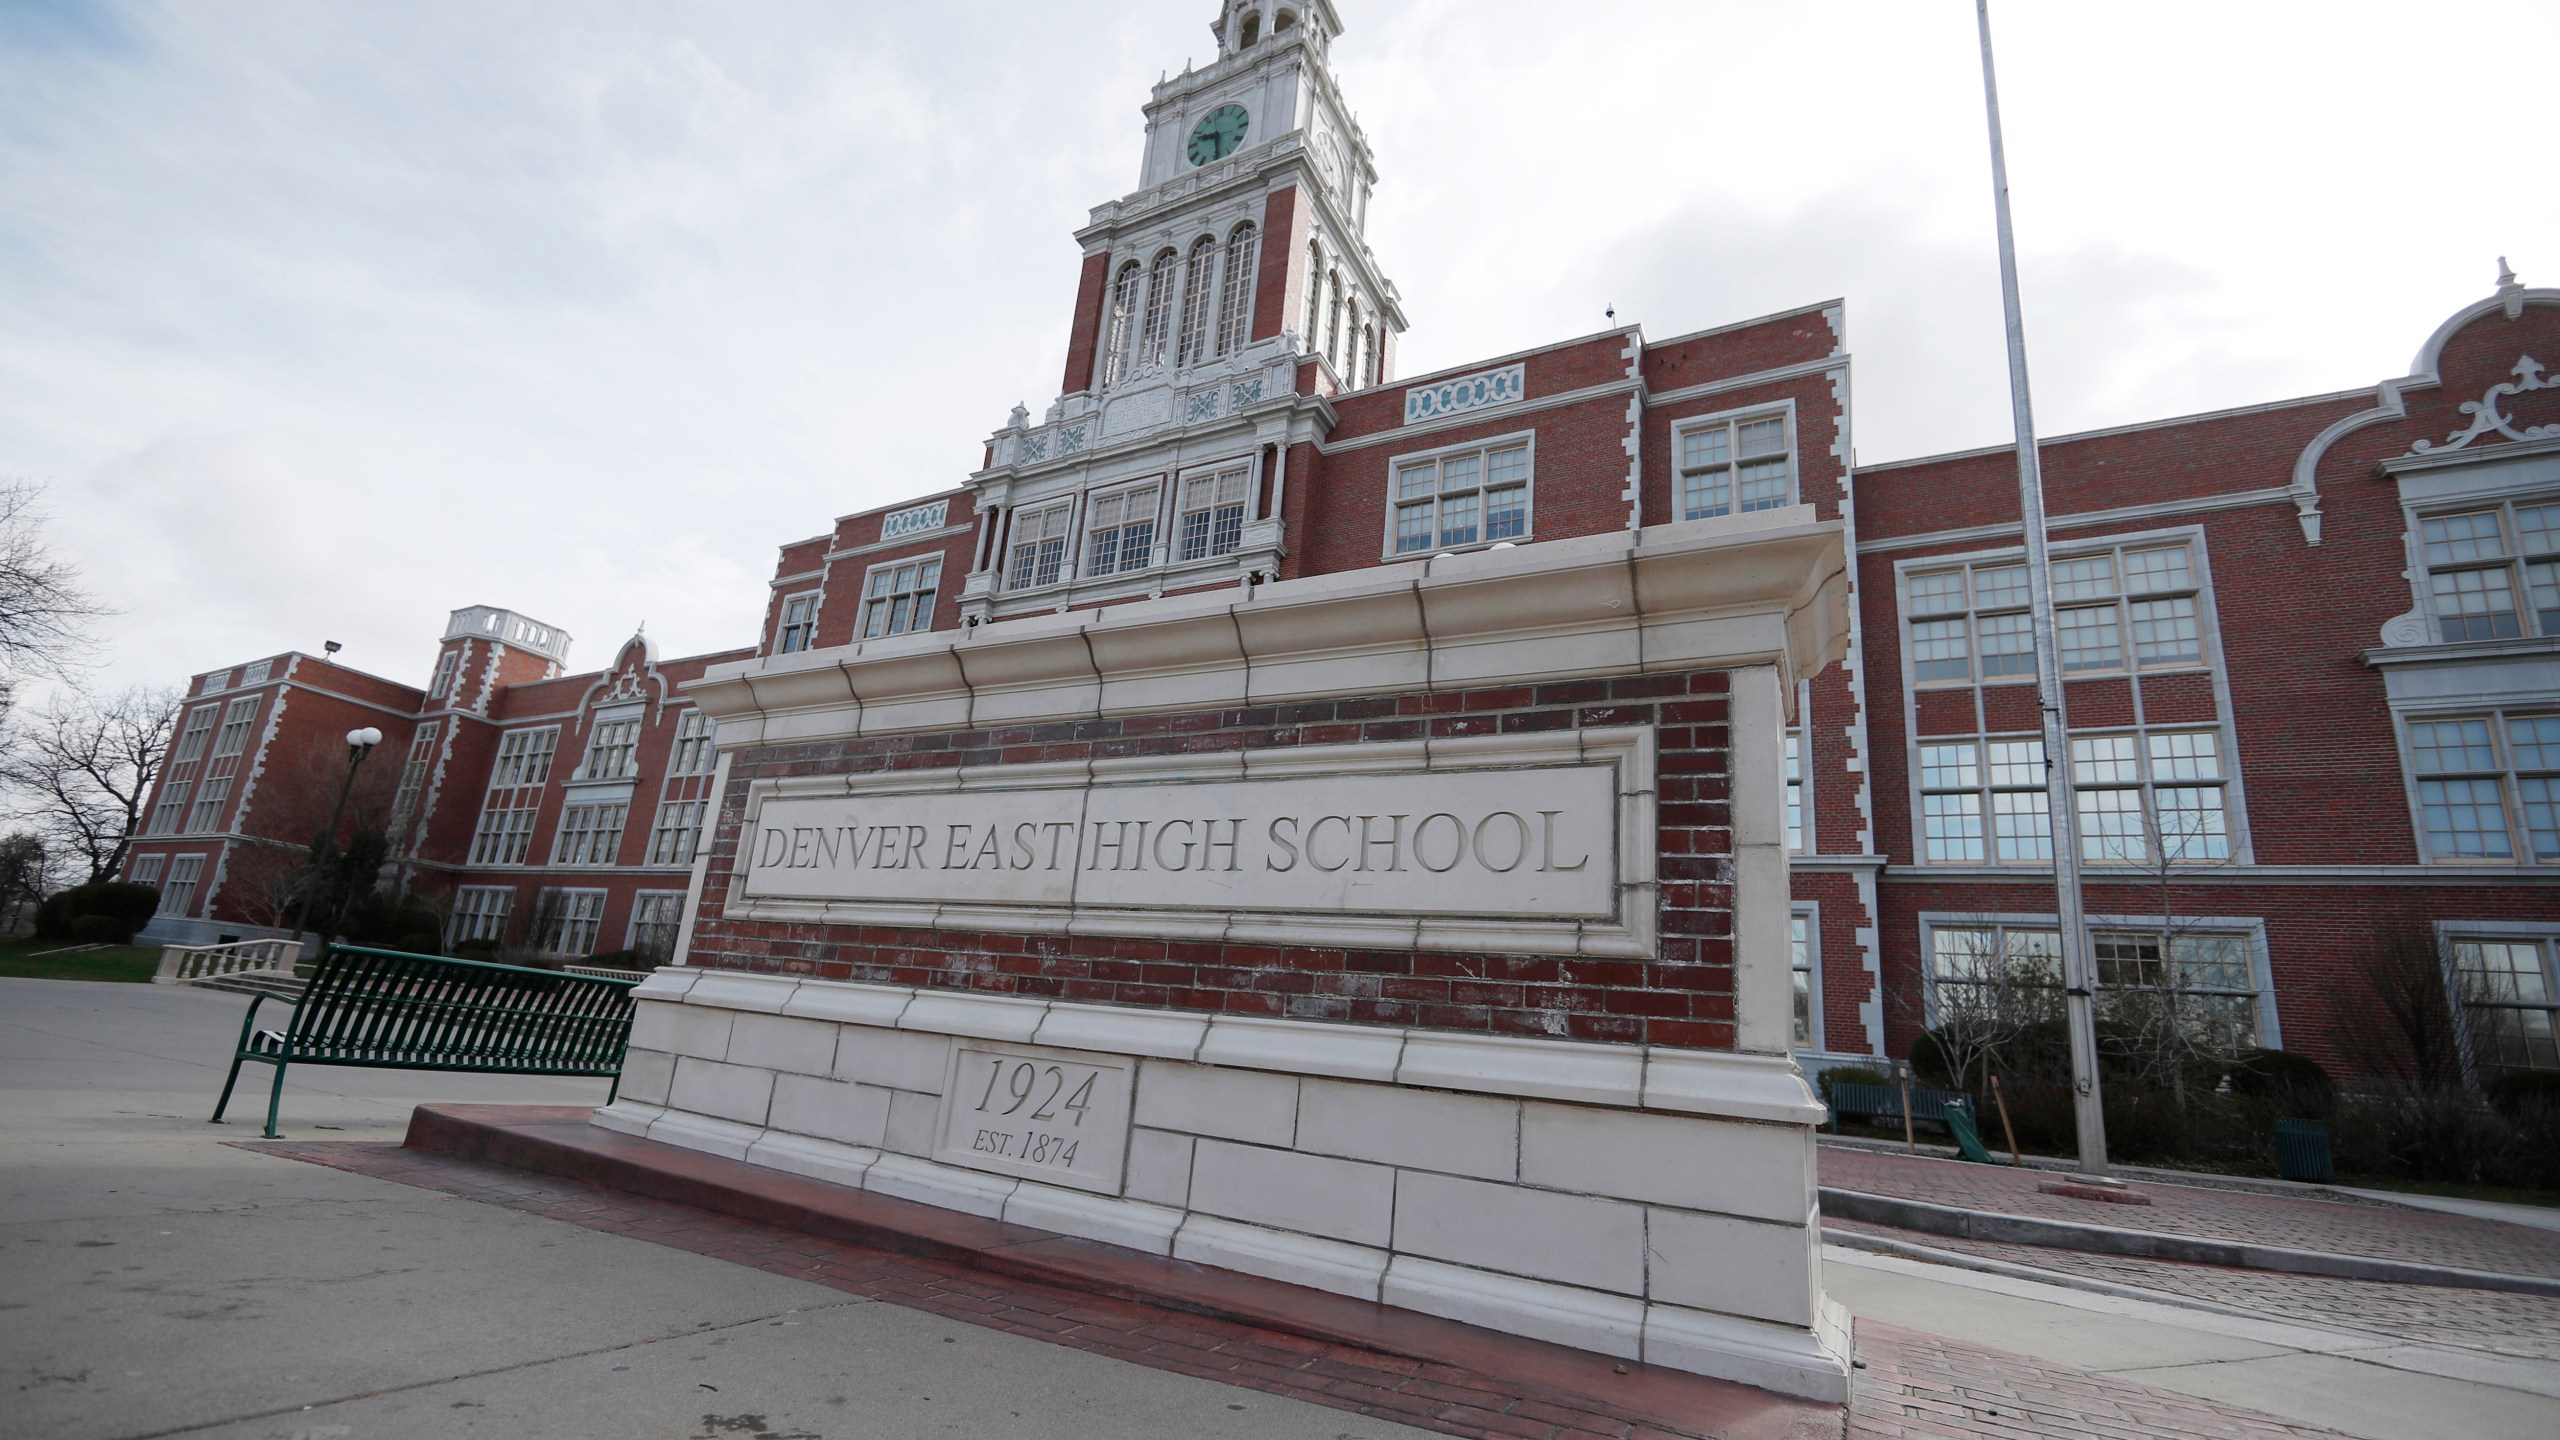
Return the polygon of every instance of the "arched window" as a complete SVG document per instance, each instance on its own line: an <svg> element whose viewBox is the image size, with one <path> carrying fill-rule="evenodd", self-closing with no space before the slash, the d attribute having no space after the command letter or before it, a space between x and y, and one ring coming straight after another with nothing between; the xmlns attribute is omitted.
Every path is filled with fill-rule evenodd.
<svg viewBox="0 0 2560 1440"><path fill-rule="evenodd" d="M1251 13L1245 17L1241 28L1238 49L1248 48L1257 42L1259 35L1260 18L1258 13Z"/></svg>
<svg viewBox="0 0 2560 1440"><path fill-rule="evenodd" d="M1364 377L1360 383L1364 386L1375 386L1381 383L1381 370L1377 331L1375 325L1364 327L1362 347L1365 365Z"/></svg>
<svg viewBox="0 0 2560 1440"><path fill-rule="evenodd" d="M1138 262L1131 259L1120 271L1112 292L1111 308L1105 322L1106 330L1104 384L1108 386L1125 377L1130 363L1130 347L1139 306L1142 270Z"/></svg>
<svg viewBox="0 0 2560 1440"><path fill-rule="evenodd" d="M1181 315L1177 341L1177 365L1187 366L1207 357L1216 300L1215 271L1219 248L1214 237L1202 236L1192 246L1184 270Z"/></svg>
<svg viewBox="0 0 2560 1440"><path fill-rule="evenodd" d="M1227 239L1216 353L1221 356L1243 347L1251 337L1258 235L1255 226L1249 221L1236 226Z"/></svg>
<svg viewBox="0 0 2560 1440"><path fill-rule="evenodd" d="M1156 257L1149 268L1148 287L1133 372L1149 371L1162 363L1168 334L1172 324L1177 253L1168 247Z"/></svg>
<svg viewBox="0 0 2560 1440"><path fill-rule="evenodd" d="M1338 377L1342 372L1340 349L1343 326L1344 299L1341 279L1338 272L1328 276L1329 303L1327 335L1321 352L1331 361Z"/></svg>
<svg viewBox="0 0 2560 1440"><path fill-rule="evenodd" d="M1274 35L1287 31L1294 27L1296 23L1296 16L1292 11L1282 10L1278 13L1274 26Z"/></svg>
<svg viewBox="0 0 2560 1440"><path fill-rule="evenodd" d="M1340 375L1344 389L1357 389L1359 384L1361 327L1358 304L1355 296L1346 306L1345 353Z"/></svg>
<svg viewBox="0 0 2560 1440"><path fill-rule="evenodd" d="M1318 351L1321 342L1322 288L1323 261L1320 248L1311 240L1309 252L1307 276L1307 302L1303 338L1304 348L1311 353Z"/></svg>

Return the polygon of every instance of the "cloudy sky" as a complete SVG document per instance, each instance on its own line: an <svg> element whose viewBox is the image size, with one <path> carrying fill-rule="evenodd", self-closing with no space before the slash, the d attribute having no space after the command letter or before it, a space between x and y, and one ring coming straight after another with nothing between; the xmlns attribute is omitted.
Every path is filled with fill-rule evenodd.
<svg viewBox="0 0 2560 1440"><path fill-rule="evenodd" d="M571 630L591 666L642 621L670 654L730 646L753 635L775 544L824 530L833 516L954 483L1012 404L1055 394L1086 210L1135 184L1142 98L1159 73L1211 55L1212 0L660 3L0 3L0 474L45 483L58 541L115 609L95 682L155 681L336 638L358 665L417 681L451 607L502 604ZM1973 9L1962 1L1342 0L1336 68L1381 157L1371 240L1406 297L1408 375L1599 328L1606 306L1663 337L1837 295L1848 299L1861 459L1868 462L2009 439ZM2560 48L2560 9L2547 2L2096 4L2005 0L1996 14L2040 426L2047 434L2358 386L2396 374L2443 315L2490 290L2501 253L2531 282L2560 283L2560 190L2544 178L2555 112L2531 60Z"/></svg>

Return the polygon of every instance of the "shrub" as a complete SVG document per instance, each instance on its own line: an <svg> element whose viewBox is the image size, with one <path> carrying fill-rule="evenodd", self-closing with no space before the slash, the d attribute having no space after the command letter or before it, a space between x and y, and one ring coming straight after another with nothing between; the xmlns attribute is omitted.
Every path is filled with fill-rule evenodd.
<svg viewBox="0 0 2560 1440"><path fill-rule="evenodd" d="M2272 1103L2277 1109L2288 1112L2287 1118L2322 1119L2334 1110L2336 1087L2326 1070L2309 1057L2283 1050L2253 1049L2242 1052L2224 1072L2232 1095Z"/></svg>
<svg viewBox="0 0 2560 1440"><path fill-rule="evenodd" d="M2501 1113L2520 1120L2531 1106L2560 1107L2560 1070L2510 1070L2496 1076L2486 1087L2487 1098Z"/></svg>
<svg viewBox="0 0 2560 1440"><path fill-rule="evenodd" d="M588 966L636 971L653 970L660 961L648 952L627 948L595 953L584 957L577 962Z"/></svg>
<svg viewBox="0 0 2560 1440"><path fill-rule="evenodd" d="M1836 1066L1821 1071L1815 1081L1822 1099L1827 1106L1832 1104L1835 1084L1856 1084L1890 1086L1896 1083L1892 1075L1882 1070L1863 1066Z"/></svg>
<svg viewBox="0 0 2560 1440"><path fill-rule="evenodd" d="M452 954L454 958L493 963L501 963L502 948L498 941L487 939L468 939L453 946Z"/></svg>
<svg viewBox="0 0 2560 1440"><path fill-rule="evenodd" d="M153 916L160 900L157 887L148 884L102 881L69 888L45 900L38 908L37 931L39 938L87 943L126 944ZM78 923L84 919L101 919L112 923L88 926L85 938Z"/></svg>

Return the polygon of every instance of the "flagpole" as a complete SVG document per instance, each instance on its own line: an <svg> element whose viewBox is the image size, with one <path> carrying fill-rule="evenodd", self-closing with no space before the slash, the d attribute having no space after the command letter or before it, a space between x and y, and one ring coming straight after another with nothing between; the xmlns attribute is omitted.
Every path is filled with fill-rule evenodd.
<svg viewBox="0 0 2560 1440"><path fill-rule="evenodd" d="M2105 1176L2108 1162L2092 1012L2093 970L2081 891L2079 836L2069 771L2066 716L2058 653L2040 467L2032 416L2009 193L1993 59L1988 0L1976 0L1996 207L1998 240L2021 507L2047 783L2047 796L2080 1167L2086 1175Z"/></svg>

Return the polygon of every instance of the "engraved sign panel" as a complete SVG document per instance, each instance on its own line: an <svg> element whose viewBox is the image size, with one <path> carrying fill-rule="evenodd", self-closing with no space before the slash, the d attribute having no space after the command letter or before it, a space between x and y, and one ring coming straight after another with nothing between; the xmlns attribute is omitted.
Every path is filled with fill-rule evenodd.
<svg viewBox="0 0 2560 1440"><path fill-rule="evenodd" d="M764 802L746 839L745 895L757 897L1010 904L1600 918L1615 916L1616 773L1604 763L1510 769L1100 785L1092 787L776 798Z"/></svg>
<svg viewBox="0 0 2560 1440"><path fill-rule="evenodd" d="M1135 1062L1116 1056L964 1041L955 1045L944 1094L935 1160L1114 1196L1122 1191Z"/></svg>
<svg viewBox="0 0 2560 1440"><path fill-rule="evenodd" d="M726 913L773 920L1215 938L1334 945L1569 954L1652 954L1655 872L1651 733L1632 726L1608 731L1309 747L1247 757L1175 755L905 772L797 776L758 782L737 840Z"/></svg>

